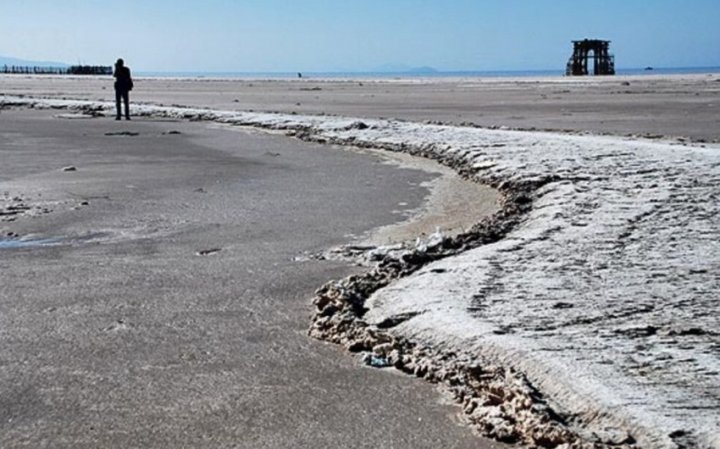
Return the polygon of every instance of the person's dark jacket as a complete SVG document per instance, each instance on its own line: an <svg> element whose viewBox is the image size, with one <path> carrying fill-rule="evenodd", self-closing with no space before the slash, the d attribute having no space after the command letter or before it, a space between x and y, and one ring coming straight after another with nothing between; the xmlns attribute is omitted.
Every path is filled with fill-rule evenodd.
<svg viewBox="0 0 720 449"><path fill-rule="evenodd" d="M132 90L133 86L133 82L131 76L130 69L124 66L122 67L117 67L115 71L114 75L116 79L114 86L115 90L122 91L128 91Z"/></svg>

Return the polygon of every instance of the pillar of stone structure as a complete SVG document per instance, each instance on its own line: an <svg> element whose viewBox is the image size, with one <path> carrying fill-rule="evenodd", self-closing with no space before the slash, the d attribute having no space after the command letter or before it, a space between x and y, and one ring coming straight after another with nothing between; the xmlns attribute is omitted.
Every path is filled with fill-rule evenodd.
<svg viewBox="0 0 720 449"><path fill-rule="evenodd" d="M592 74L597 75L615 75L614 56L609 53L609 47L610 41L584 39L581 41L573 41L574 49L573 54L568 61L566 73L569 76L578 76L589 75L589 60L592 59Z"/></svg>

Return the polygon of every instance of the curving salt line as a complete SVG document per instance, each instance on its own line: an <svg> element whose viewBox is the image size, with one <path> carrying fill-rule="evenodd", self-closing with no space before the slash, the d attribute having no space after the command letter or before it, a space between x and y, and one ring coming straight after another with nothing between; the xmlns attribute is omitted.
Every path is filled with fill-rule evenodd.
<svg viewBox="0 0 720 449"><path fill-rule="evenodd" d="M555 175L559 179L537 191L534 208L522 225L504 240L433 264L377 293L369 301L368 319L377 321L401 313L424 311L392 331L449 350L475 351L520 369L566 413L584 418L583 425L590 429L617 422L630 427L644 447L676 447L671 433L709 447L720 448L720 302L717 296L720 284L720 147L681 146L676 144L615 137L584 136L429 125L389 120L365 120L335 117L220 111L208 109L135 105L133 114L209 120L230 124L283 129L312 129L313 135L352 143L404 145L462 162L478 181L493 184L505 181L521 182ZM0 103L76 109L95 108L113 111L112 103L0 96Z"/></svg>

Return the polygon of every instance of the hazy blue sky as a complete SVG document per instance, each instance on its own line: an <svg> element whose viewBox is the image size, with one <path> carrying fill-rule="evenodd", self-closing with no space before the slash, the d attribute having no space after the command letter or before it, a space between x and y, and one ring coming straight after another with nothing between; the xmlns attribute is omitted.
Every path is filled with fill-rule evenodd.
<svg viewBox="0 0 720 449"><path fill-rule="evenodd" d="M284 0L0 0L0 55L39 60L52 60L73 63L110 64L120 56L136 71L350 71L372 70L384 64L404 64L408 66L432 66L441 70L500 70L563 69L571 50L570 40L588 37L612 40L618 68L697 66L720 66L720 0Z"/></svg>

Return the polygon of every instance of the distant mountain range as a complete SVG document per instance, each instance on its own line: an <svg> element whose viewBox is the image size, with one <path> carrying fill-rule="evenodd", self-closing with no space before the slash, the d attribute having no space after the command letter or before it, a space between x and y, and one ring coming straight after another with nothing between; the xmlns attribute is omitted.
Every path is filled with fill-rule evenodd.
<svg viewBox="0 0 720 449"><path fill-rule="evenodd" d="M431 74L440 73L437 69L428 66L414 67L403 64L384 64L369 71L369 72L380 73L416 74ZM41 61L29 60L5 56L0 55L0 67L5 66L27 66L31 67L35 66L42 67L68 67L72 64L54 61Z"/></svg>
<svg viewBox="0 0 720 449"><path fill-rule="evenodd" d="M0 56L0 66L28 66L57 67L68 67L69 64L59 62L45 61L35 61L3 56Z"/></svg>
<svg viewBox="0 0 720 449"><path fill-rule="evenodd" d="M372 72L385 73L438 73L438 70L432 67L427 66L417 67L413 67L402 64L385 64L375 68Z"/></svg>

